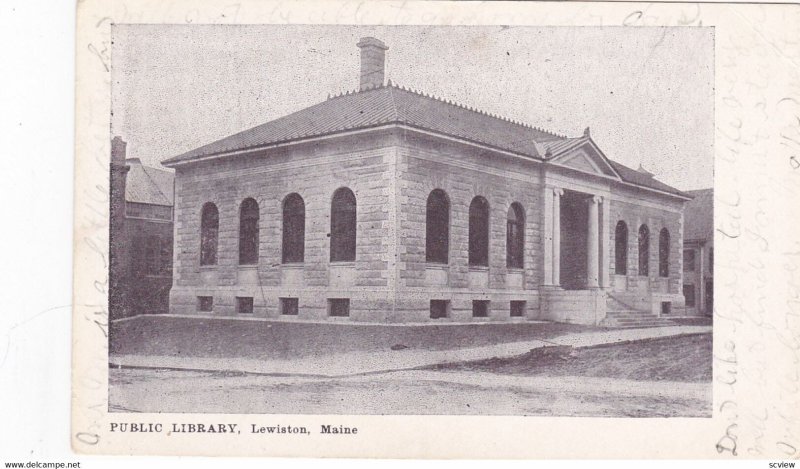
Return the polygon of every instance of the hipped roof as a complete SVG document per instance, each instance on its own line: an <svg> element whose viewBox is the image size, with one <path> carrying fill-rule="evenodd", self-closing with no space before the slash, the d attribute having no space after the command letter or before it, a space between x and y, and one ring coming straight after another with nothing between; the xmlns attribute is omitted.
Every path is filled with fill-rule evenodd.
<svg viewBox="0 0 800 469"><path fill-rule="evenodd" d="M318 137L331 136L342 132L366 129L392 124L402 125L543 161L569 150L589 140L588 134L577 138L570 138L516 121L390 83L385 86L340 94L317 104L202 146L166 160L162 164L172 166L219 155ZM687 198L686 194L657 180L651 175L609 160L624 182Z"/></svg>

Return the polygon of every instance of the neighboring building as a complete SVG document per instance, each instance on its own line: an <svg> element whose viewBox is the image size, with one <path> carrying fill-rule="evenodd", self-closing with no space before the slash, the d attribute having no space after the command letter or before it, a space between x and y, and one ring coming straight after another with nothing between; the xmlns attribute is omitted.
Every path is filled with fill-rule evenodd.
<svg viewBox="0 0 800 469"><path fill-rule="evenodd" d="M342 319L377 322L462 321L541 319L590 324L662 323L656 316L683 314L682 273L683 207L689 196L639 171L609 160L592 140L588 127L582 136L569 138L384 82L384 43L365 37L357 44L361 51L360 90L336 96L318 104L164 161L176 171L174 283L170 295L170 311L177 314L250 315L267 318Z"/></svg>
<svg viewBox="0 0 800 469"><path fill-rule="evenodd" d="M142 314L166 313L168 309L169 290L172 284L172 264L174 176L172 172L143 165L139 159L125 159L126 143L119 137L112 139L111 201L111 265L110 318L115 319Z"/></svg>
<svg viewBox="0 0 800 469"><path fill-rule="evenodd" d="M686 192L694 198L686 204L683 261L684 278L683 287L683 293L685 297L687 315L702 315L711 316L713 312L713 263L714 249L713 236L714 232L713 221L713 189L705 189Z"/></svg>

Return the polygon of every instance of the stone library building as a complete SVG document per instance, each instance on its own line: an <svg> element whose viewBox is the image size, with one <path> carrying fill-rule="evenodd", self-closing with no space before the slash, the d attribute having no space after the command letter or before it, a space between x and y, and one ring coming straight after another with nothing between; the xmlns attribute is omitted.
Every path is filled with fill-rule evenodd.
<svg viewBox="0 0 800 469"><path fill-rule="evenodd" d="M171 158L162 163L175 170L173 278L169 298L170 314L256 317L268 319L393 323L507 321L539 320L619 327L668 323L670 316L686 315L683 287L683 211L691 196L661 182L643 168L633 169L613 161L595 144L588 128L579 136L564 136L386 81L384 66L388 47L379 39L364 37L360 41L360 89L333 96L320 103Z"/></svg>

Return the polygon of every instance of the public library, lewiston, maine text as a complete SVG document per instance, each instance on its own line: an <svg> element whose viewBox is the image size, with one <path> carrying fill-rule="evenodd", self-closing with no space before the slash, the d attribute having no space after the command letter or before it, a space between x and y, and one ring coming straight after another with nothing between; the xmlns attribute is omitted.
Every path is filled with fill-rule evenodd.
<svg viewBox="0 0 800 469"><path fill-rule="evenodd" d="M208 434L241 434L244 428L245 432L256 434L303 434L310 435L311 431L305 426L249 424L240 428L239 424L221 423L173 423L169 424L155 423L145 423L111 422L110 427L110 432L129 433L148 433L183 434L197 433ZM320 424L318 434L343 435L358 435L358 428L341 425Z"/></svg>

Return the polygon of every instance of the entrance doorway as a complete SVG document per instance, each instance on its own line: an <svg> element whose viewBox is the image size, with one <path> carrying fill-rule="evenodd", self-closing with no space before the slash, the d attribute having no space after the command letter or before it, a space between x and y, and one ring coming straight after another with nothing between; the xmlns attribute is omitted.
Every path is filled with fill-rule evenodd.
<svg viewBox="0 0 800 469"><path fill-rule="evenodd" d="M587 254L588 220L588 200L592 195L573 191L565 190L561 200L560 234L561 242L560 260L561 286L565 289L570 290L587 289L587 283L588 261Z"/></svg>

